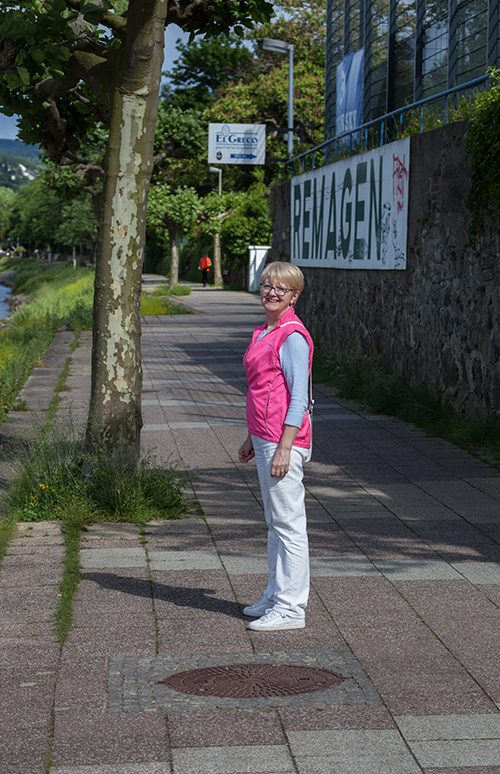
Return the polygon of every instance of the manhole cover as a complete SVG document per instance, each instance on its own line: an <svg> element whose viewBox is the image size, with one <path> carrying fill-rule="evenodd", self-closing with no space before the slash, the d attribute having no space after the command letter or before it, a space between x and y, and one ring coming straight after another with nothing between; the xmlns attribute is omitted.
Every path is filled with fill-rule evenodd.
<svg viewBox="0 0 500 774"><path fill-rule="evenodd" d="M238 664L233 665L199 668L175 674L159 682L179 692L201 696L212 696L233 698L280 697L309 693L324 690L337 685L345 679L329 671L312 667L265 664Z"/></svg>

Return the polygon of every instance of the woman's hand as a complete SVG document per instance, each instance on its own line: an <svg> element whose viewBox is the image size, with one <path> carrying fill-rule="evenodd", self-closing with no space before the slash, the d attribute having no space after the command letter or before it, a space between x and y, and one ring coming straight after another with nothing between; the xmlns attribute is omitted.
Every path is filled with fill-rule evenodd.
<svg viewBox="0 0 500 774"><path fill-rule="evenodd" d="M247 463L255 457L252 440L250 434L247 437L247 438L240 448L238 452L238 457L241 462Z"/></svg>
<svg viewBox="0 0 500 774"><path fill-rule="evenodd" d="M285 424L280 441L273 458L270 471L272 477L285 477L289 470L292 446L299 429L298 427Z"/></svg>
<svg viewBox="0 0 500 774"><path fill-rule="evenodd" d="M271 477L283 477L289 472L290 463L291 449L280 448L279 445L274 454L271 466Z"/></svg>

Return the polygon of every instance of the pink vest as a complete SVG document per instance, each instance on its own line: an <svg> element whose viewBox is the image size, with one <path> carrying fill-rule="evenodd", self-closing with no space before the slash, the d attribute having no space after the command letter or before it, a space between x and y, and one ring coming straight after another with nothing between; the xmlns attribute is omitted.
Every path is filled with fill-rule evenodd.
<svg viewBox="0 0 500 774"><path fill-rule="evenodd" d="M258 337L266 327L266 322L254 331L251 342L243 358L248 383L247 400L247 420L250 434L275 443L280 441L291 398L281 366L278 352L286 338L293 332L298 331L304 335L309 345L309 373L312 365L313 343L310 335L292 307L279 321L275 328L258 341ZM311 443L311 434L309 418L306 411L301 427L294 442L295 447L310 448Z"/></svg>

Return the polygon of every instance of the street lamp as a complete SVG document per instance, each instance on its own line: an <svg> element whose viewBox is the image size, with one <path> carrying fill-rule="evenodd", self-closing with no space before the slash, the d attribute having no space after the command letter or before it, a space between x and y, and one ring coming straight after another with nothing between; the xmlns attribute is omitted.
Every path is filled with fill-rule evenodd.
<svg viewBox="0 0 500 774"><path fill-rule="evenodd" d="M220 235L218 232L214 234L214 285L217 286L222 284L221 255L220 246ZM209 172L219 174L218 187L218 191L220 197L222 194L222 169L215 167L209 166Z"/></svg>
<svg viewBox="0 0 500 774"><path fill-rule="evenodd" d="M287 146L289 159L293 154L293 130L294 126L293 115L293 52L294 48L293 45L280 40L270 39L263 39L263 49L280 53L284 53L288 52L289 58L289 77L288 100L288 141Z"/></svg>
<svg viewBox="0 0 500 774"><path fill-rule="evenodd" d="M218 173L219 177L219 188L218 192L220 196L222 193L222 170L219 168L214 167L210 166L209 168L209 172L214 173Z"/></svg>

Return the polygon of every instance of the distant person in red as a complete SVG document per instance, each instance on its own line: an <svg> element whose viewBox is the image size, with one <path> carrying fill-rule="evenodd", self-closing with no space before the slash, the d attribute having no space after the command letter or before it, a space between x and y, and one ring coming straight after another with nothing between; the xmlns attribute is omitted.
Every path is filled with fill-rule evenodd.
<svg viewBox="0 0 500 774"><path fill-rule="evenodd" d="M209 270L212 265L211 258L205 252L200 261L198 269L201 269L202 273L203 287L206 287L208 284L208 278Z"/></svg>

